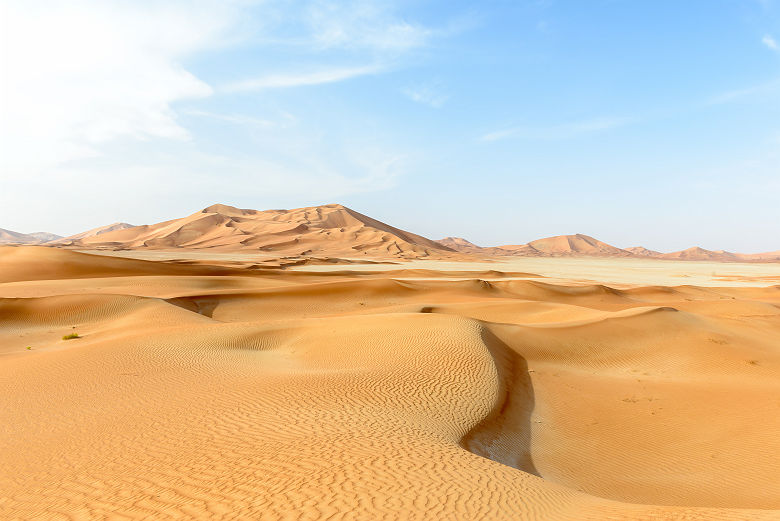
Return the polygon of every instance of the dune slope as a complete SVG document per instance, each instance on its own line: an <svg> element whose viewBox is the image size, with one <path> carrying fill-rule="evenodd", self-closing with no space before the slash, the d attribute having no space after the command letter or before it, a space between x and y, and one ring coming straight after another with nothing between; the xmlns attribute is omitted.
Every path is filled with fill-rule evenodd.
<svg viewBox="0 0 780 521"><path fill-rule="evenodd" d="M337 271L330 275L266 270L259 274L245 269L144 262L41 248L0 249L3 271L15 274L0 284L0 403L4 433L0 440L0 517L7 519L296 519L758 520L779 519L780 413L780 287L756 288L637 287L618 289L602 285L552 284L486 273L490 280L463 273L403 272L403 281L389 274ZM81 338L60 340L75 331Z"/></svg>
<svg viewBox="0 0 780 521"><path fill-rule="evenodd" d="M415 234L398 229L337 204L288 210L271 210L263 211L240 209L225 205L215 204L189 216L152 225L129 227L81 237L72 241L74 245L93 248L135 249L140 248L164 249L175 248L218 249L228 251L251 251L280 252L290 255L306 254L396 256L424 257L437 252L452 252L450 248Z"/></svg>

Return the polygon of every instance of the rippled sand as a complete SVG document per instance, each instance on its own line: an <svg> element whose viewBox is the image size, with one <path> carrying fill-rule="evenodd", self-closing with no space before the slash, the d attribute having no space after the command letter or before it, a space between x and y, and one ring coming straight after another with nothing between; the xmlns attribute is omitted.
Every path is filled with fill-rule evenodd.
<svg viewBox="0 0 780 521"><path fill-rule="evenodd" d="M0 248L0 518L7 519L356 519L716 520L780 519L780 287L749 278L773 273L730 273L742 279L702 284L643 283L625 260L575 265L567 279L561 264L417 264L330 267L328 271L257 268L255 258L178 263L97 256L46 248ZM583 282L610 268L610 285ZM74 331L81 338L61 340Z"/></svg>

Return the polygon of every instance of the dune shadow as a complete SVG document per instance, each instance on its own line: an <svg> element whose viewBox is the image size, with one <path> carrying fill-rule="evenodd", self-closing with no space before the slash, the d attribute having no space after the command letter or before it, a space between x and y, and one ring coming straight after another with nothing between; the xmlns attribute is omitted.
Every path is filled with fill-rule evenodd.
<svg viewBox="0 0 780 521"><path fill-rule="evenodd" d="M490 415L463 437L460 444L472 453L541 477L534 464L531 452L531 417L535 402L533 388L525 359L516 352L487 328L483 328L482 337L496 364L500 383L500 397Z"/></svg>
<svg viewBox="0 0 780 521"><path fill-rule="evenodd" d="M216 296L187 296L185 297L177 297L165 299L168 303L198 314L211 318L213 318L213 314L220 302L220 298Z"/></svg>

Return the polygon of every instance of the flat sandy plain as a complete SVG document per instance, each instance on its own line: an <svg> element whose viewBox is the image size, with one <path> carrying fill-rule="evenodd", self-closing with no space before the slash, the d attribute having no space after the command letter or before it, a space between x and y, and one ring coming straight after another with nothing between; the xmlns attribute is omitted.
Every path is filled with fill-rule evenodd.
<svg viewBox="0 0 780 521"><path fill-rule="evenodd" d="M780 519L780 266L773 264L730 264L610 259L524 259L478 263L414 261L395 264L309 265L274 270L274 259L243 254L166 253L94 255L43 247L4 247L0 257L0 518L21 520L164 519L290 519L725 520ZM60 340L73 331L81 338Z"/></svg>

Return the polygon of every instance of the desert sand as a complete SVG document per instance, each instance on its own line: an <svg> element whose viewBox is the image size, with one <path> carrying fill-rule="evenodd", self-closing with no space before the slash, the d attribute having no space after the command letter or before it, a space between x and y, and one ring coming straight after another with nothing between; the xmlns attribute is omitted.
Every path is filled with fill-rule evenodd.
<svg viewBox="0 0 780 521"><path fill-rule="evenodd" d="M346 519L721 520L780 519L780 291L771 265L728 265L754 270L722 282L701 269L696 286L676 277L685 262L621 259L522 259L533 264L403 261L392 264L318 264L284 267L284 260L269 254L162 252L106 252L101 256L51 247L0 247L0 491L0 519ZM587 281L626 272L618 285Z"/></svg>

